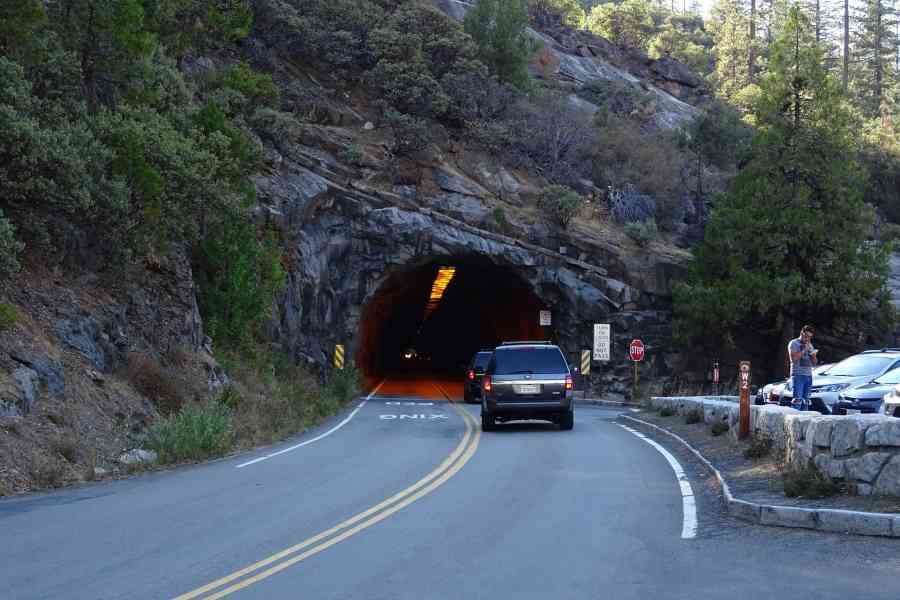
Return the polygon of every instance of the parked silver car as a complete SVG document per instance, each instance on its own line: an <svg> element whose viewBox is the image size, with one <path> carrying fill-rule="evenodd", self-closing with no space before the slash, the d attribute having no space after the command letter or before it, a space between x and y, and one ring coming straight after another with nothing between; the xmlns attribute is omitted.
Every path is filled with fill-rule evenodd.
<svg viewBox="0 0 900 600"><path fill-rule="evenodd" d="M829 411L833 411L839 397L840 393L856 385L869 382L896 368L900 368L900 349L889 348L878 350L868 350L849 357L835 364L822 373L814 374L810 395L810 401L821 400ZM792 386L790 380L784 387L783 396L792 397Z"/></svg>

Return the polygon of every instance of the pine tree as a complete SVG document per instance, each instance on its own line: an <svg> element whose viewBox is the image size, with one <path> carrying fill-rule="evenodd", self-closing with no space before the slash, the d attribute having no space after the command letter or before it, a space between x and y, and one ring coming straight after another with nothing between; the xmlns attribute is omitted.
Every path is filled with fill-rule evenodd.
<svg viewBox="0 0 900 600"><path fill-rule="evenodd" d="M768 342L778 343L795 318L812 321L825 328L851 324L862 329L884 325L878 319L886 277L886 253L865 242L873 217L862 201L862 175L855 159L853 131L857 128L836 81L823 69L821 49L815 44L813 29L797 8L791 10L780 36L773 45L768 72L760 81L760 95L754 107L757 130L746 166L714 208L704 239L696 254L688 282L678 286L675 295L678 330L683 337L711 341L734 340L739 329L766 333ZM886 312L880 313L888 322L893 315Z"/></svg>
<svg viewBox="0 0 900 600"><path fill-rule="evenodd" d="M887 0L866 0L857 19L858 28L854 37L855 70L852 74L853 86L859 106L867 118L875 118L881 114L882 106L888 103L888 92L896 81L897 74L894 65L898 49L898 40L895 34L898 21L896 12Z"/></svg>
<svg viewBox="0 0 900 600"><path fill-rule="evenodd" d="M714 6L711 26L714 42L714 51L716 58L716 65L714 79L719 95L729 100L734 98L736 94L750 83L749 64L747 58L750 54L748 46L749 21L739 0L723 0Z"/></svg>
<svg viewBox="0 0 900 600"><path fill-rule="evenodd" d="M471 35L479 49L480 57L502 81L524 89L529 83L527 64L534 45L526 30L528 23L527 7L524 0L478 0L475 6L467 12L464 24L466 32Z"/></svg>

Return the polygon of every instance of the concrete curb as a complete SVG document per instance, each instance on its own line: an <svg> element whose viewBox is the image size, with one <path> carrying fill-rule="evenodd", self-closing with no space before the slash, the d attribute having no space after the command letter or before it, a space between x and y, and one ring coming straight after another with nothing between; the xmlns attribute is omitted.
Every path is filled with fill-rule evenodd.
<svg viewBox="0 0 900 600"><path fill-rule="evenodd" d="M624 418L659 431L679 441L714 473L722 489L728 513L734 517L761 525L809 529L818 531L900 538L900 515L836 509L812 508L763 504L742 500L734 497L726 481L719 471L697 450L681 437L652 423L627 415L621 415Z"/></svg>
<svg viewBox="0 0 900 600"><path fill-rule="evenodd" d="M629 408L640 408L641 404L618 401L595 399L579 398L575 398L575 405L596 406L611 406Z"/></svg>

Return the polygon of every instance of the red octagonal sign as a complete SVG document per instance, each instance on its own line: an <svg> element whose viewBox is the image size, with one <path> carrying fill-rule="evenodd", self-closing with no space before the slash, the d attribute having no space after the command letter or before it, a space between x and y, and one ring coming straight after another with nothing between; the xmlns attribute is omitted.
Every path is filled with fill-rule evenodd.
<svg viewBox="0 0 900 600"><path fill-rule="evenodd" d="M639 339L635 339L631 341L629 348L629 354L632 361L642 361L644 357L645 350L643 342Z"/></svg>

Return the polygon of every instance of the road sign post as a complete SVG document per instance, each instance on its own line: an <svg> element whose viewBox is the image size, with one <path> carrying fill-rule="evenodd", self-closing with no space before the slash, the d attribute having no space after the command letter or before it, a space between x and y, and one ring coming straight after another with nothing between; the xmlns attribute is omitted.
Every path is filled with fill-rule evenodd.
<svg viewBox="0 0 900 600"><path fill-rule="evenodd" d="M610 324L603 324L595 323L593 333L593 361L610 361L610 350L611 328Z"/></svg>
<svg viewBox="0 0 900 600"><path fill-rule="evenodd" d="M633 386L632 399L636 399L639 380L638 367L638 363L644 359L645 349L643 343L640 339L633 339L629 346L629 356L634 365L634 381Z"/></svg>
<svg viewBox="0 0 900 600"><path fill-rule="evenodd" d="M720 372L719 366L719 362L715 360L713 370L713 375L714 393L717 397L719 394Z"/></svg>
<svg viewBox="0 0 900 600"><path fill-rule="evenodd" d="M739 415L739 438L744 439L748 437L750 432L750 405L749 401L751 366L750 361L741 361L739 365L740 414Z"/></svg>

